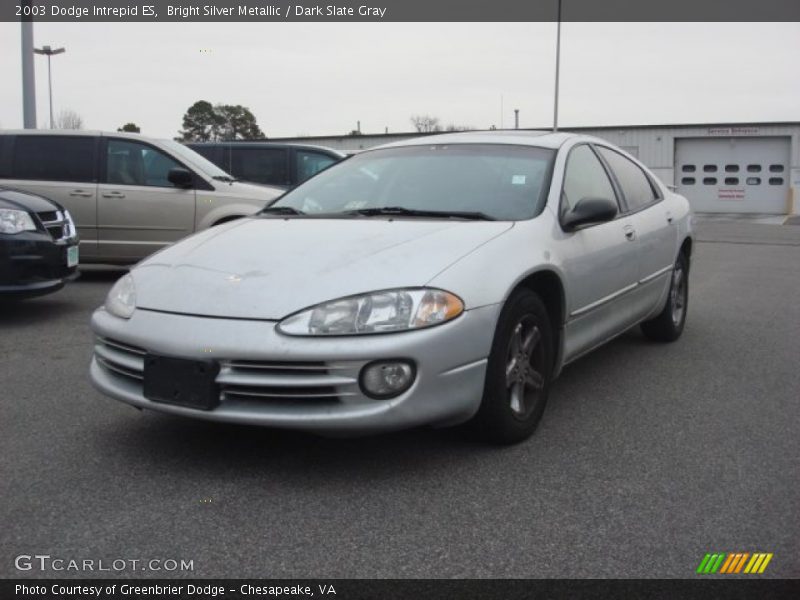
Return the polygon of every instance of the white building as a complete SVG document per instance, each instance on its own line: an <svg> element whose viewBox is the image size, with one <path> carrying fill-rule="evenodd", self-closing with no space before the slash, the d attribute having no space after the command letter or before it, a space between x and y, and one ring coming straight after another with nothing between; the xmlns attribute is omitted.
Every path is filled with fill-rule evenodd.
<svg viewBox="0 0 800 600"><path fill-rule="evenodd" d="M800 213L800 122L777 123L629 126L625 127L561 128L562 131L586 133L612 142L638 158L666 183L688 198L697 212L731 213L782 214ZM346 152L355 152L379 145L407 138L434 134L401 133L389 134L270 139L274 141L311 143L330 147Z"/></svg>

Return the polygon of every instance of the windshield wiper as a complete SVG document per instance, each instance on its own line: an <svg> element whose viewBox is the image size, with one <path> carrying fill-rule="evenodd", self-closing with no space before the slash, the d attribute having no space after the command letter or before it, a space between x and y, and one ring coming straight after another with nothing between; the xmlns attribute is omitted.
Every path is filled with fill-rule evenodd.
<svg viewBox="0 0 800 600"><path fill-rule="evenodd" d="M298 209L294 208L290 206L268 206L261 210L258 214L267 214L290 215L304 215L305 213Z"/></svg>
<svg viewBox="0 0 800 600"><path fill-rule="evenodd" d="M493 221L497 219L481 212L461 211L437 211L405 208L396 206L390 207L386 207L366 208L343 211L343 214L348 214L364 216L402 216L421 217L444 218L455 218L471 220L482 220Z"/></svg>
<svg viewBox="0 0 800 600"><path fill-rule="evenodd" d="M225 182L230 183L238 181L238 179L225 175L219 175L215 176L212 176L212 179Z"/></svg>

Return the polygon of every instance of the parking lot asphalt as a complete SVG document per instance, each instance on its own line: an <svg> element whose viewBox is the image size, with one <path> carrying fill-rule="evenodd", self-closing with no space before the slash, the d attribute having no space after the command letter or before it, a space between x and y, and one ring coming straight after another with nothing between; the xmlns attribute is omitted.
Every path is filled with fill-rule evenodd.
<svg viewBox="0 0 800 600"><path fill-rule="evenodd" d="M774 552L765 576L800 578L800 228L746 223L701 223L692 266L688 323L683 338L671 345L651 344L635 329L566 368L553 388L544 419L532 439L514 447L496 448L469 442L453 431L424 429L369 438L338 440L280 431L205 423L140 412L102 396L91 387L87 373L93 343L87 321L121 271L93 269L55 295L0 307L0 485L3 525L0 529L0 577L106 576L177 577L691 577L706 552ZM194 571L49 572L15 570L15 556L45 554L69 560L192 559Z"/></svg>

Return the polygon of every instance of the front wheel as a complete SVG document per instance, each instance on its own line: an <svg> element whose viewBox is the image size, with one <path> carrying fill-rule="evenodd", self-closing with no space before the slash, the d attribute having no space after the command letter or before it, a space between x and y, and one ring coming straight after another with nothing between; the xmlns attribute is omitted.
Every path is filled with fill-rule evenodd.
<svg viewBox="0 0 800 600"><path fill-rule="evenodd" d="M684 328L688 305L688 260L684 252L680 252L673 269L666 305L660 314L651 320L642 323L641 328L644 335L651 340L663 342L672 342L679 338Z"/></svg>
<svg viewBox="0 0 800 600"><path fill-rule="evenodd" d="M468 424L472 432L484 440L496 443L509 444L524 440L532 434L541 418L547 401L553 362L553 333L547 311L539 296L528 290L522 290L513 294L503 309L498 322L488 363L483 398L478 412Z"/></svg>

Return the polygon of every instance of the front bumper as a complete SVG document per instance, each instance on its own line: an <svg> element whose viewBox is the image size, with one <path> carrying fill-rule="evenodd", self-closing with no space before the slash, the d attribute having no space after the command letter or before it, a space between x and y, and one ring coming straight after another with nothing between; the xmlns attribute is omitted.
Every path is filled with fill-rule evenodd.
<svg viewBox="0 0 800 600"><path fill-rule="evenodd" d="M275 322L212 318L137 310L129 321L114 317L101 308L92 316L92 328L97 337L90 373L92 382L102 393L139 408L221 422L281 427L335 435L359 435L429 424L443 426L461 423L476 413L482 397L487 360L500 307L495 305L470 310L451 322L429 329L391 334L330 338L306 338L285 336L276 331ZM143 361L145 352L189 359L220 361L221 369L216 381L220 389L220 405L207 411L154 402L143 396ZM390 400L374 400L363 394L357 379L364 365L378 359L408 359L416 363L416 378L409 390Z"/></svg>
<svg viewBox="0 0 800 600"><path fill-rule="evenodd" d="M65 282L77 276L77 266L67 267L67 252L70 247L77 246L78 242L77 237L55 241L48 233L36 231L9 235L0 235L0 296L33 296L53 292L63 287Z"/></svg>

